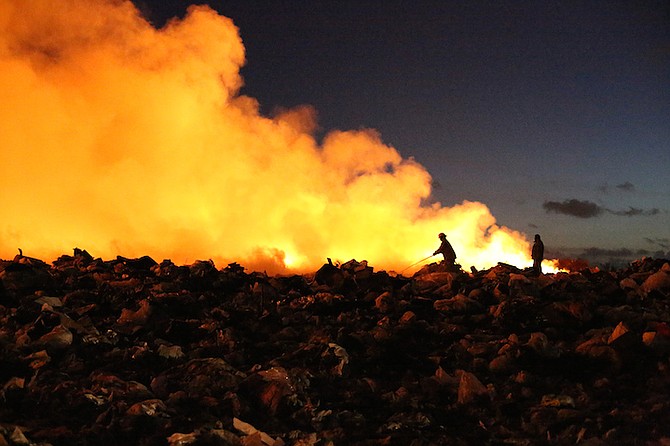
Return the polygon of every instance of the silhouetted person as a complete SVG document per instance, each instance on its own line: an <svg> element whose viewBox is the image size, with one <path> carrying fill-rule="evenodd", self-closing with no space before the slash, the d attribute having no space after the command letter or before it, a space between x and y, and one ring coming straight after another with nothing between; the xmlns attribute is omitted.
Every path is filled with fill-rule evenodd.
<svg viewBox="0 0 670 446"><path fill-rule="evenodd" d="M536 274L542 274L541 264L543 260L544 254L544 245L541 239L539 234L535 234L533 247L532 248L531 256L533 260L533 269Z"/></svg>
<svg viewBox="0 0 670 446"><path fill-rule="evenodd" d="M455 263L456 255L455 251L447 239L445 233L441 233L437 236L441 241L439 248L432 255L436 255L439 253L443 253L444 261L448 268L453 268Z"/></svg>

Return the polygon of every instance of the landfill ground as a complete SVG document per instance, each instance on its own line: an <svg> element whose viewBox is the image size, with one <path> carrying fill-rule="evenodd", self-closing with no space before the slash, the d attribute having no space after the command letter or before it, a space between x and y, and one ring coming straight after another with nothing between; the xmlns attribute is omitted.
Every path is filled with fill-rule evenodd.
<svg viewBox="0 0 670 446"><path fill-rule="evenodd" d="M503 264L481 271L446 271L438 264L428 265L410 277L389 274L354 260L341 265L326 264L313 274L275 277L249 272L236 263L220 268L207 260L184 266L145 257L100 260L79 249L50 263L20 255L0 262L0 445L243 445L247 446L314 445L623 445L670 446L670 261L644 258L614 272L592 269L536 276L531 270Z"/></svg>

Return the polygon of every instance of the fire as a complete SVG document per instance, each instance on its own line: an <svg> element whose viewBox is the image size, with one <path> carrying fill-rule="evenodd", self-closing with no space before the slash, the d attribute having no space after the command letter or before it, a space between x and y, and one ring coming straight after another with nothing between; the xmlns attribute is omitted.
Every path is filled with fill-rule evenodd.
<svg viewBox="0 0 670 446"><path fill-rule="evenodd" d="M0 69L1 199L4 217L0 225L0 258L11 258L19 247L30 256L53 258L78 246L102 258L149 255L159 261L167 257L180 264L211 258L220 266L235 261L252 270L265 270L271 273L313 271L329 257L336 261L367 260L378 269L399 270L432 253L439 243L437 233L445 231L463 266L489 267L501 261L523 266L531 265L526 235L498 225L485 204L466 201L450 208L431 203L431 177L425 168L384 143L375 131L334 131L318 142L314 136L316 112L309 107L299 107L272 118L261 115L255 99L239 94L243 81L239 72L246 59L240 35L233 22L205 6L192 6L184 20L174 20L161 30L154 29L128 0L68 0L66 5L43 0L4 0L0 5Z"/></svg>

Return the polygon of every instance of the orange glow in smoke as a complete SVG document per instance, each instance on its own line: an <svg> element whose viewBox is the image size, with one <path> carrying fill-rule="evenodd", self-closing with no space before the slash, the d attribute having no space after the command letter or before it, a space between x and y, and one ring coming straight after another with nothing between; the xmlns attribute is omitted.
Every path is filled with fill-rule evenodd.
<svg viewBox="0 0 670 446"><path fill-rule="evenodd" d="M439 244L437 233L446 232L463 266L490 267L501 261L524 267L531 265L526 235L496 225L486 205L466 201L449 209L438 204L424 205L431 195L431 178L424 167L383 143L375 131L334 131L319 142L314 139L315 113L310 107L298 107L272 119L259 114L257 101L238 93L243 83L239 70L245 61L244 47L234 23L205 6L193 6L184 20L174 20L158 31L151 26L129 1L111 0L3 0L0 4L0 163L2 218L0 222L0 258L12 258L20 246L27 255L50 260L79 246L99 258L151 256L158 261L168 258L179 264L212 258L220 268L233 260L252 270L265 270L271 273L314 271L329 257L337 261L366 260L377 269L398 270L432 253Z"/></svg>

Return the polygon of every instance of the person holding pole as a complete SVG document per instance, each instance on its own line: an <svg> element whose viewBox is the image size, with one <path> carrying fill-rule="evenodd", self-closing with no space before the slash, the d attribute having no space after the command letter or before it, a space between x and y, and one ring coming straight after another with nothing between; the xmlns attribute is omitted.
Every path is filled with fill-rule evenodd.
<svg viewBox="0 0 670 446"><path fill-rule="evenodd" d="M442 253L444 258L444 262L448 269L453 269L455 265L456 254L452 246L447 239L445 233L441 233L437 236L440 239L441 243L439 247L432 255L437 255L438 253Z"/></svg>

